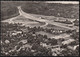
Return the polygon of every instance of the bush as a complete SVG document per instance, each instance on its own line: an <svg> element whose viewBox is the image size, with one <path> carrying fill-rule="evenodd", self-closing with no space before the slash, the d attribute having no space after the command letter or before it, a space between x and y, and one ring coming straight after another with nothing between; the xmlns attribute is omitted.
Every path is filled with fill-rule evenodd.
<svg viewBox="0 0 80 57"><path fill-rule="evenodd" d="M52 39L48 41L50 42L49 43L52 45L57 45L58 44L56 39Z"/></svg>

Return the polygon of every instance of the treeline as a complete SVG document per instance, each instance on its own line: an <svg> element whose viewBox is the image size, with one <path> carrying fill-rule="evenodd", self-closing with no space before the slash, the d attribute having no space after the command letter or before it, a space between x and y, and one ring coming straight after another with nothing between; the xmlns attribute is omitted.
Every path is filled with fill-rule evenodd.
<svg viewBox="0 0 80 57"><path fill-rule="evenodd" d="M6 1L5 2L1 2L1 20L3 20L13 17L17 16L19 14L18 11L18 10L15 4L13 6L12 2Z"/></svg>
<svg viewBox="0 0 80 57"><path fill-rule="evenodd" d="M78 4L72 5L74 4L65 4L51 3L27 3L22 6L23 11L27 12L28 13L32 13L36 14L47 15L52 16L50 15L58 17L73 18L79 18L79 5Z"/></svg>
<svg viewBox="0 0 80 57"><path fill-rule="evenodd" d="M24 1L19 2L21 1L1 1L1 20L4 20L9 18L14 17L18 15L19 15L19 13L17 7L17 6L21 6L26 3L33 3L29 1L26 2Z"/></svg>
<svg viewBox="0 0 80 57"><path fill-rule="evenodd" d="M33 1L26 1L28 2L22 1L1 1L1 18L2 20L10 18L18 15L19 14L18 11L17 6L22 6L22 10L28 13L37 14L43 15L54 16L62 17L69 18L74 18L78 19L79 17L79 4L67 4L53 3L41 3L43 2L36 3L36 1L32 2Z"/></svg>

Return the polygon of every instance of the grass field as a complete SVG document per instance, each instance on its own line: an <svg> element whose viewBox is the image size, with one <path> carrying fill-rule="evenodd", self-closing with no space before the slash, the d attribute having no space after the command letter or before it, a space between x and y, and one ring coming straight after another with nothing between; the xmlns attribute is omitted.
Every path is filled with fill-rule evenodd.
<svg viewBox="0 0 80 57"><path fill-rule="evenodd" d="M47 35L48 38L52 38L59 39L61 38L68 39L71 37L69 35L65 33L58 35L56 35L49 33L42 31L38 32L35 33L37 34Z"/></svg>
<svg viewBox="0 0 80 57"><path fill-rule="evenodd" d="M50 29L61 30L67 30L67 29L60 27L53 25L49 24L46 26L42 28L45 28Z"/></svg>
<svg viewBox="0 0 80 57"><path fill-rule="evenodd" d="M45 25L41 23L30 19L26 18L22 16L19 16L19 17L11 21L18 23L22 23L26 25L24 26L30 26L32 27L37 26L35 27L40 26Z"/></svg>

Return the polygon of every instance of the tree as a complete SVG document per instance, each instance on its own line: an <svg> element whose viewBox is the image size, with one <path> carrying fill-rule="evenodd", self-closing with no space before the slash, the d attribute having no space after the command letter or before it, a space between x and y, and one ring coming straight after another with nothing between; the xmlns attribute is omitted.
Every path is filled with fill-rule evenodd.
<svg viewBox="0 0 80 57"><path fill-rule="evenodd" d="M33 43L32 48L33 50L37 50L40 45L36 43Z"/></svg>
<svg viewBox="0 0 80 57"><path fill-rule="evenodd" d="M66 48L68 46L66 45L62 45L61 48Z"/></svg>
<svg viewBox="0 0 80 57"><path fill-rule="evenodd" d="M75 39L79 39L79 32L73 32L71 36L70 34L71 37Z"/></svg>
<svg viewBox="0 0 80 57"><path fill-rule="evenodd" d="M45 36L43 37L47 39L47 35L43 35Z"/></svg>
<svg viewBox="0 0 80 57"><path fill-rule="evenodd" d="M33 56L33 53L32 52L27 50L28 51L24 50L25 51L21 50L20 50L18 54L18 56Z"/></svg>
<svg viewBox="0 0 80 57"><path fill-rule="evenodd" d="M49 43L51 43L51 45L57 45L57 40L56 39L53 39L49 40Z"/></svg>
<svg viewBox="0 0 80 57"><path fill-rule="evenodd" d="M72 33L72 30L67 30L66 33Z"/></svg>

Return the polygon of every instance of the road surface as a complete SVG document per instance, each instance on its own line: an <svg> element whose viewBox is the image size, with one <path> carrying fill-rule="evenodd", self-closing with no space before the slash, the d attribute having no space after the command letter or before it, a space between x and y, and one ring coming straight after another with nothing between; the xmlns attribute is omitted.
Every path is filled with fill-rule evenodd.
<svg viewBox="0 0 80 57"><path fill-rule="evenodd" d="M19 17L20 16L24 16L26 18L30 18L28 19L35 20L41 22L45 22L45 25L41 26L43 27L49 24L50 24L60 27L67 29L73 30L77 28L74 27L72 28L65 25L65 24L52 21L48 20L35 17L29 14L24 12L23 10L22 12L21 6L16 7L18 8L19 12L20 15L16 17L10 18L12 19L4 20L3 22L7 21L13 23L14 21L13 22L14 19Z"/></svg>
<svg viewBox="0 0 80 57"><path fill-rule="evenodd" d="M52 21L45 20L40 18L37 18L29 14L24 12L24 10L23 12L20 5L18 8L20 15L21 15L27 18L38 21L43 22L54 25L60 27L67 29L74 30L75 28L74 27L72 28L65 26L64 24Z"/></svg>

